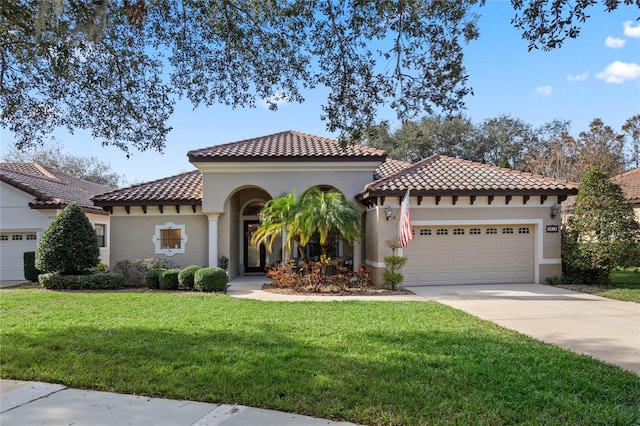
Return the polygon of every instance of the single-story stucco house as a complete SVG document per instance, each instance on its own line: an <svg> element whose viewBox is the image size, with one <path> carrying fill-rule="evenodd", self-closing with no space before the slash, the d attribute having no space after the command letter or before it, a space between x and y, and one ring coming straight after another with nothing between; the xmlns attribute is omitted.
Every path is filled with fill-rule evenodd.
<svg viewBox="0 0 640 426"><path fill-rule="evenodd" d="M98 235L101 262L108 264L110 255L108 235L110 220L109 214L102 207L96 207L89 197L109 191L110 187L89 182L37 163L0 163L0 281L24 280L23 253L35 250L42 234L57 215L70 203L76 203L82 208Z"/></svg>
<svg viewBox="0 0 640 426"><path fill-rule="evenodd" d="M428 285L432 284L542 282L547 278L561 274L559 203L578 191L578 184L437 155L414 164L387 159L384 151L359 145L343 147L336 141L293 131L285 132L189 151L187 156L197 170L92 197L96 206L107 210L111 218L110 244L112 265L119 261L155 257L169 257L176 266L199 265L216 266L220 255L228 257L230 279L242 273L264 273L265 266L289 259L277 240L272 253L249 244L252 233L259 226L261 209L267 201L293 189L297 195L314 186L337 189L356 204L362 215L363 237L350 246L341 241L335 245L332 256L356 267L363 263L371 267L374 282L381 285L385 256L393 254L386 241L398 238L399 205L404 195L410 190L411 219L414 237L399 253L410 258L403 271L406 285Z"/></svg>

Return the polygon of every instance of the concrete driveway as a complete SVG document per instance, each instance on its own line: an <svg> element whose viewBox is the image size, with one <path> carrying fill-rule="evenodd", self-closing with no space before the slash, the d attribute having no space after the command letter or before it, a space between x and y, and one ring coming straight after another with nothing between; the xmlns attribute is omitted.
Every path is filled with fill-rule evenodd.
<svg viewBox="0 0 640 426"><path fill-rule="evenodd" d="M406 287L423 298L436 301L461 310L540 340L560 346L622 367L640 374L640 304L629 302L622 302L545 285L533 284L507 284L505 285L469 285Z"/></svg>

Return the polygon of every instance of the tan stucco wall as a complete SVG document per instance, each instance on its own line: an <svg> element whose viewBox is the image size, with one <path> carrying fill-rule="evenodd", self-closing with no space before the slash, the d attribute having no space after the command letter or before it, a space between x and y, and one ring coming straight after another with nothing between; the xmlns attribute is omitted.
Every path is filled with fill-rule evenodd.
<svg viewBox="0 0 640 426"><path fill-rule="evenodd" d="M533 224L536 237L536 249L538 282L544 282L546 277L560 274L561 270L561 233L546 233L546 225L560 225L560 214L552 219L550 215L552 205L557 201L556 197L549 197L542 205L539 197L531 197L525 205L522 197L513 197L507 206L505 197L496 197L490 206L487 197L477 197L472 206L469 197L460 196L454 206L452 197L443 197L437 206L434 197L424 197L420 206L416 197L411 197L411 217L413 226L461 223L511 223ZM372 268L372 275L375 279L376 284L381 284L384 267L384 257L393 254L386 244L388 239L397 239L399 197L388 197L383 206L375 206L367 210L366 226L367 230L366 264ZM391 221L386 221L385 206L391 206L393 210Z"/></svg>
<svg viewBox="0 0 640 426"><path fill-rule="evenodd" d="M165 207L162 215L156 207L149 207L145 215L139 207L132 207L129 215L122 208L116 207L111 218L111 264L115 265L118 261L151 258L158 258L170 260L176 267L185 267L193 264L207 266L208 258L208 224L207 217L200 212L198 207L197 213L193 214L190 207L181 207L181 214L175 214L175 207ZM188 238L185 249L185 254L176 254L172 256L156 253L154 244L152 240L156 225L163 225L171 221L177 225L185 225L185 232Z"/></svg>
<svg viewBox="0 0 640 426"><path fill-rule="evenodd" d="M223 212L229 195L239 189L249 187L261 188L274 198L293 189L297 196L312 186L323 185L331 186L339 190L350 200L363 189L365 185L372 181L373 173L380 162L351 165L343 163L317 162L295 164L291 163L224 163L224 168L221 163L194 163L194 165L203 171L203 185L204 191L203 212Z"/></svg>

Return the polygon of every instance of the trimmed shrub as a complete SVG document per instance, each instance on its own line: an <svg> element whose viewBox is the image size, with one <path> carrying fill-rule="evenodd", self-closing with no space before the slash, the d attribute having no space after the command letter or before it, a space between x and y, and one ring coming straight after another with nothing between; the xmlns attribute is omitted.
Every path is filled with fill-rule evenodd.
<svg viewBox="0 0 640 426"><path fill-rule="evenodd" d="M194 279L194 289L199 291L210 292L226 292L228 278L225 271L221 268L214 267L216 268L202 268L195 272Z"/></svg>
<svg viewBox="0 0 640 426"><path fill-rule="evenodd" d="M42 235L36 253L35 266L45 273L57 272L63 275L78 275L98 265L99 261L99 248L96 234L88 218L77 204L70 204L56 217Z"/></svg>
<svg viewBox="0 0 640 426"><path fill-rule="evenodd" d="M180 270L178 269L169 269L164 271L160 277L159 285L160 289L167 290L173 290L178 289L178 277Z"/></svg>
<svg viewBox="0 0 640 426"><path fill-rule="evenodd" d="M35 266L35 251L31 251L27 252L24 252L23 257L23 265L24 275L25 279L34 282L38 282L38 275L42 273L42 272L38 270Z"/></svg>
<svg viewBox="0 0 640 426"><path fill-rule="evenodd" d="M58 273L47 273L38 275L38 281L42 287L54 290L98 290L119 289L124 287L124 278L121 274L113 273L105 273L101 272L87 275L62 275Z"/></svg>
<svg viewBox="0 0 640 426"><path fill-rule="evenodd" d="M194 276L197 270L204 268L198 265L191 265L181 270L178 276L178 289L185 289L192 290L194 287Z"/></svg>
<svg viewBox="0 0 640 426"><path fill-rule="evenodd" d="M155 258L150 258L146 259L140 259L118 261L113 269L114 272L122 273L125 278L125 286L140 287L146 285L146 275L151 269L158 268L162 268L169 269L174 267L172 262L170 260Z"/></svg>
<svg viewBox="0 0 640 426"><path fill-rule="evenodd" d="M401 283L405 277L399 272L406 263L408 259L406 257L393 255L384 257L384 262L387 269L383 273L383 280L384 284L391 287L391 289L395 289L397 285Z"/></svg>
<svg viewBox="0 0 640 426"><path fill-rule="evenodd" d="M160 279L162 275L168 269L162 268L153 268L146 274L145 279L145 283L148 288L153 289L160 289Z"/></svg>

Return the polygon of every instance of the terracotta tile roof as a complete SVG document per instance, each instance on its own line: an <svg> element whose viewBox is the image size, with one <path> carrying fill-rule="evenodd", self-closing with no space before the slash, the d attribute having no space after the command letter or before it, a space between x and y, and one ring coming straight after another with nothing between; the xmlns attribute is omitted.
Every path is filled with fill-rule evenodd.
<svg viewBox="0 0 640 426"><path fill-rule="evenodd" d="M104 193L113 189L109 187L89 182L37 163L0 163L0 180L10 185L34 196L36 198L28 204L33 208L39 208L44 209L48 208L55 209L64 208L67 204L76 203L84 209L97 213L106 213L103 209L97 208L90 199L93 195Z"/></svg>
<svg viewBox="0 0 640 426"><path fill-rule="evenodd" d="M203 189L202 182L202 175L200 171L197 170L149 182L102 194L92 198L93 202L99 206L157 205L175 204L188 205L201 205Z"/></svg>
<svg viewBox="0 0 640 426"><path fill-rule="evenodd" d="M566 181L559 181L532 174L473 162L444 156L435 155L412 165L394 174L368 184L358 198L363 199L371 196L402 195L411 187L412 194L421 195L503 195L530 194L565 195L577 193L578 184Z"/></svg>
<svg viewBox="0 0 640 426"><path fill-rule="evenodd" d="M321 160L342 161L378 160L384 161L387 155L384 151L359 145L353 145L342 148L337 141L294 131L287 131L265 136L205 148L188 152L190 162L211 161L315 161Z"/></svg>
<svg viewBox="0 0 640 426"><path fill-rule="evenodd" d="M411 166L411 163L406 162L387 158L386 161L379 166L374 173L374 180L376 180L390 176L399 172Z"/></svg>
<svg viewBox="0 0 640 426"><path fill-rule="evenodd" d="M611 179L616 183L620 185L626 200L632 203L640 203L640 167L626 172Z"/></svg>

